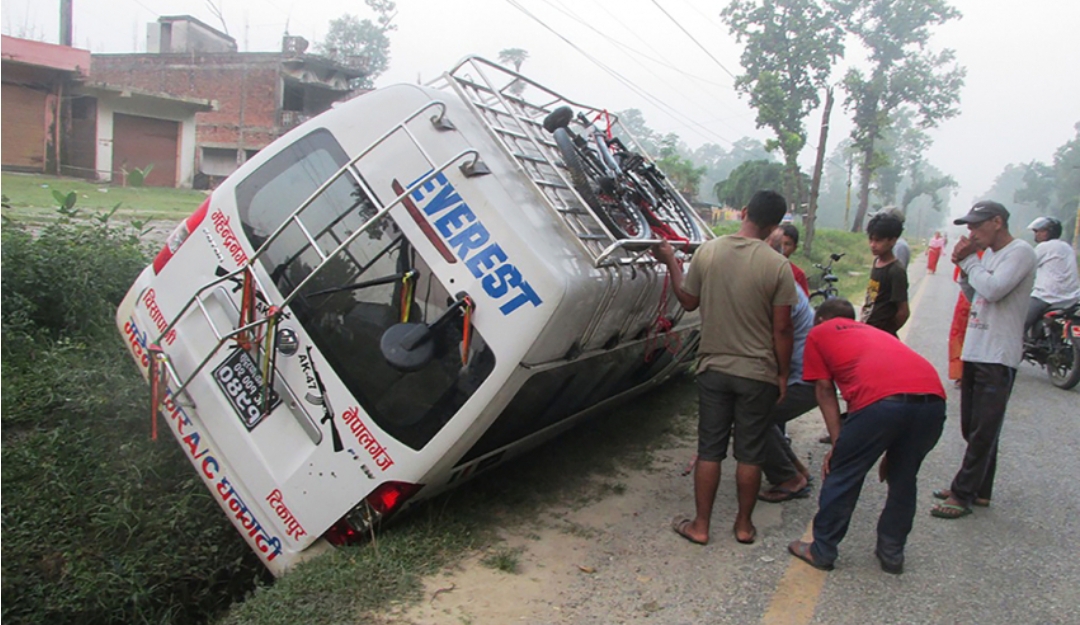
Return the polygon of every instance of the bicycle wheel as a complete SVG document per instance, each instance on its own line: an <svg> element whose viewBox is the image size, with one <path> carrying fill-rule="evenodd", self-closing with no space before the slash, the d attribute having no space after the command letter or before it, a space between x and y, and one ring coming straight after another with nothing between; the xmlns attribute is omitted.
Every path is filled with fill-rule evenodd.
<svg viewBox="0 0 1080 625"><path fill-rule="evenodd" d="M594 154L584 152L577 147L570 132L565 128L556 128L553 135L570 175L572 185L585 203L589 205L604 224L618 238L642 239L651 237L648 225L642 213L621 198L616 190L608 191L604 188L615 185L601 185L601 179L605 177L602 169Z"/></svg>
<svg viewBox="0 0 1080 625"><path fill-rule="evenodd" d="M651 186L656 202L652 209L658 219L678 234L693 242L699 242L704 240L704 234L695 216L688 211L692 211L676 194L665 181L662 173L652 165L645 165L636 169L635 173L646 181Z"/></svg>
<svg viewBox="0 0 1080 625"><path fill-rule="evenodd" d="M543 126L548 132L553 133L559 128L566 128L573 117L572 110L568 106L563 106L557 108L545 117L543 122Z"/></svg>
<svg viewBox="0 0 1080 625"><path fill-rule="evenodd" d="M1074 339L1064 338L1060 335L1061 329L1057 323L1050 327L1049 342L1049 348L1046 360L1046 367L1051 383L1058 387L1066 390L1075 387L1080 381L1080 346Z"/></svg>

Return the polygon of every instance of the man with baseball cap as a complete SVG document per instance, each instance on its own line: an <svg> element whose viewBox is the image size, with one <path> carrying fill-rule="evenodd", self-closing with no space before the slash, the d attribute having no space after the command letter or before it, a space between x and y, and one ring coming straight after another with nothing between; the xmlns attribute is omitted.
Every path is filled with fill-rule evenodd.
<svg viewBox="0 0 1080 625"><path fill-rule="evenodd" d="M944 501L933 508L930 513L937 518L956 519L972 513L971 505L987 506L991 500L999 438L1017 367L1022 359L1024 322L1035 277L1036 254L1029 244L1012 236L1008 228L1009 211L1001 204L991 200L975 203L967 215L955 220L955 225L967 225L970 236L961 238L955 247L952 258L962 271L960 284L972 305L962 355L963 369L961 381L961 432L968 445L959 470L948 490L935 491L934 496ZM986 250L981 260L975 253L979 250Z"/></svg>

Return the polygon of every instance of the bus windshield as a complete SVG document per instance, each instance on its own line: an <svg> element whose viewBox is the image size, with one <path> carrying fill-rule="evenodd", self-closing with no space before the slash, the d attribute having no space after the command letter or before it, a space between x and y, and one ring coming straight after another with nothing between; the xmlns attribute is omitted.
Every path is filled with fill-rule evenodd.
<svg viewBox="0 0 1080 625"><path fill-rule="evenodd" d="M380 428L417 451L431 440L484 381L494 367L494 356L481 335L472 330L468 359L462 359L463 319L441 325L434 337L436 357L417 371L406 373L390 367L380 352L380 339L386 330L399 322L431 323L455 301L389 216L385 216L356 238L343 252L323 262L298 225L291 222L258 259L283 296L314 272L312 277L290 304L290 313L302 325L325 360ZM320 186L348 162L347 156L328 130L319 129L292 143L236 186L236 201L244 233L255 250L264 244L273 232ZM376 203L364 192L352 168L334 182L301 213L300 220L326 256L379 211Z"/></svg>

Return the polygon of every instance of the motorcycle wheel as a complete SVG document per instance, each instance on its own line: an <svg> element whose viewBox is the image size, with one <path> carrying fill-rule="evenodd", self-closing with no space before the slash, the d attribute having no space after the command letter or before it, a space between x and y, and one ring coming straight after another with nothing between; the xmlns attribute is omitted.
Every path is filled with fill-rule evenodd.
<svg viewBox="0 0 1080 625"><path fill-rule="evenodd" d="M1058 388L1071 389L1080 383L1080 343L1070 338L1062 338L1060 327L1055 324L1051 329L1049 338L1050 348L1046 360L1046 367L1051 383Z"/></svg>

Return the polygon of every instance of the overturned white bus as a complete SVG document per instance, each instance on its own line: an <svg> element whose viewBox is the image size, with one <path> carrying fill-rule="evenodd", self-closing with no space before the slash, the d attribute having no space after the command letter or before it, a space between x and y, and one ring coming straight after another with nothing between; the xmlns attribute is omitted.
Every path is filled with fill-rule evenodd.
<svg viewBox="0 0 1080 625"><path fill-rule="evenodd" d="M698 317L684 312L667 288L665 271L647 251L661 233L690 251L711 235L697 216L657 173L637 200L653 202L659 193L680 203L681 225L659 224L630 238L603 212L618 194L602 179L590 194L579 169L568 170L566 132L556 142L549 117L564 107L605 123L607 137L631 143L612 115L572 102L518 74L478 58L468 58L429 86L399 85L375 90L313 118L260 152L217 188L199 210L178 227L151 266L144 270L118 309L117 324L151 386L152 403L241 535L276 576L325 545L362 536L377 522L562 431L580 418L665 380L695 354Z"/></svg>

